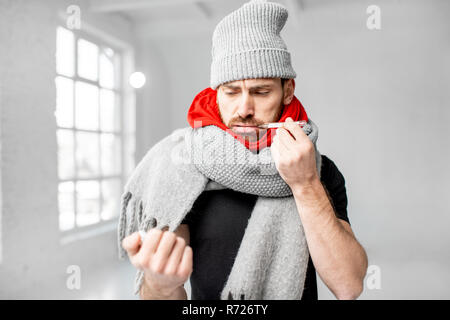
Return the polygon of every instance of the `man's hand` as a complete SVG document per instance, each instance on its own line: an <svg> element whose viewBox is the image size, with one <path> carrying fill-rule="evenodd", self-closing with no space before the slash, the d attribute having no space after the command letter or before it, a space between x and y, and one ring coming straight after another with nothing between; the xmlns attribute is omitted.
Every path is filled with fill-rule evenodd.
<svg viewBox="0 0 450 320"><path fill-rule="evenodd" d="M347 222L342 222L336 217L333 207L319 178L315 158L315 150L312 142L299 125L293 123L292 119L288 118L283 128L279 128L271 146L271 152L280 175L292 189L298 212L300 216L308 244L309 252L317 272L323 281L338 299L356 299L361 293L363 289L363 281L367 268L367 257L363 248L356 239Z"/></svg>
<svg viewBox="0 0 450 320"><path fill-rule="evenodd" d="M142 244L140 234L136 232L123 239L122 244L123 248L127 251L131 263L137 268L143 270L146 284L148 288L152 291L152 295L158 297L168 297L173 296L174 292L187 281L193 269L193 255L192 248L188 245L183 237L178 237L174 232L164 231L153 228L147 232Z"/></svg>
<svg viewBox="0 0 450 320"><path fill-rule="evenodd" d="M274 138L271 147L272 156L280 175L293 191L296 189L310 186L314 184L319 178L316 165L314 144L312 142L299 125L294 123L291 117L287 118L283 127L276 129L277 133Z"/></svg>

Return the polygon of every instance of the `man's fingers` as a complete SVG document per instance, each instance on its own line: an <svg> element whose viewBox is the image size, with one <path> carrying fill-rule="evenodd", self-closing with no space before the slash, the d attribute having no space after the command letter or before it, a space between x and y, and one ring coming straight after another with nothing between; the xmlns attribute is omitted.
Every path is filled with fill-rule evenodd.
<svg viewBox="0 0 450 320"><path fill-rule="evenodd" d="M177 271L177 273L180 277L185 278L189 277L192 271L193 263L193 254L192 249L190 246L186 246L184 250L183 256L181 262Z"/></svg>
<svg viewBox="0 0 450 320"><path fill-rule="evenodd" d="M163 231L160 230L156 228L151 228L147 233L144 240L142 247L143 251L144 251L151 254L155 253L157 249L161 239L163 235Z"/></svg>
<svg viewBox="0 0 450 320"><path fill-rule="evenodd" d="M122 242L122 247L127 251L128 255L134 255L139 251L140 247L140 236L138 232L136 232L124 238Z"/></svg>
<svg viewBox="0 0 450 320"><path fill-rule="evenodd" d="M147 232L144 239L139 251L133 258L132 263L139 268L147 268L152 256L156 250L157 247L163 232L160 229L153 228Z"/></svg>
<svg viewBox="0 0 450 320"><path fill-rule="evenodd" d="M279 145L279 150L280 160L282 157L285 158L291 153L291 149L290 148L286 146L286 143L280 142Z"/></svg>
<svg viewBox="0 0 450 320"><path fill-rule="evenodd" d="M287 147L285 142L281 141L280 136L277 134L274 138L271 147L271 151L273 159L277 164L282 156L286 156L291 152L289 148Z"/></svg>
<svg viewBox="0 0 450 320"><path fill-rule="evenodd" d="M296 143L295 139L293 138L287 130L286 128L281 128L277 129L277 135L279 135L278 141L279 139L280 146L284 146L284 149L291 150L292 147L290 146L294 143Z"/></svg>
<svg viewBox="0 0 450 320"><path fill-rule="evenodd" d="M306 135L301 127L292 120L292 118L288 117L285 122L284 121L283 127L290 132L295 139L295 140L300 141L305 138Z"/></svg>
<svg viewBox="0 0 450 320"><path fill-rule="evenodd" d="M167 231L165 231L162 237L154 256L156 267L154 268L161 272L164 268L167 262L167 260L176 242L176 237L175 233Z"/></svg>
<svg viewBox="0 0 450 320"><path fill-rule="evenodd" d="M177 271L178 267L183 256L184 250L186 246L186 244L185 240L181 237L177 237L176 242L170 255L167 262L165 269L166 274L175 275Z"/></svg>
<svg viewBox="0 0 450 320"><path fill-rule="evenodd" d="M277 137L275 136L272 141L270 149L271 149L271 153L274 161L277 163L279 158L279 142Z"/></svg>

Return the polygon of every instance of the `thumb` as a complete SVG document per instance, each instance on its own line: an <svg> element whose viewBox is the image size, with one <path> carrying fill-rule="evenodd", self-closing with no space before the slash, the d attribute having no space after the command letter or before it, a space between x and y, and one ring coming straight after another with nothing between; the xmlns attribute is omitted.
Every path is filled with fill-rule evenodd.
<svg viewBox="0 0 450 320"><path fill-rule="evenodd" d="M123 239L122 243L122 247L127 251L129 255L134 255L138 252L140 248L141 238L138 232L134 232L134 233L130 235Z"/></svg>
<svg viewBox="0 0 450 320"><path fill-rule="evenodd" d="M275 139L273 139L272 143L270 148L272 157L276 165L278 162L279 154L278 143L279 145L278 138Z"/></svg>

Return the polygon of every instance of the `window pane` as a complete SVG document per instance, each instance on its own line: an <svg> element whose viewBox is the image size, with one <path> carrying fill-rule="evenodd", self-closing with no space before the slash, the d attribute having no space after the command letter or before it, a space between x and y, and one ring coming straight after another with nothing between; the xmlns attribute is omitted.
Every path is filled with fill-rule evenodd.
<svg viewBox="0 0 450 320"><path fill-rule="evenodd" d="M60 179L68 179L74 177L74 135L73 131L69 130L57 130L58 157L58 174Z"/></svg>
<svg viewBox="0 0 450 320"><path fill-rule="evenodd" d="M56 92L57 96L56 111L56 117L57 125L61 127L73 127L73 80L58 76L55 81L56 81Z"/></svg>
<svg viewBox="0 0 450 320"><path fill-rule="evenodd" d="M121 185L121 181L118 179L108 179L102 181L102 191L103 203L101 217L104 221L118 216L120 209Z"/></svg>
<svg viewBox="0 0 450 320"><path fill-rule="evenodd" d="M75 223L74 206L74 182L64 182L59 184L58 191L59 216L59 226L62 231L68 230L73 228Z"/></svg>
<svg viewBox="0 0 450 320"><path fill-rule="evenodd" d="M78 177L83 178L89 178L96 177L100 174L99 171L99 135L95 133L77 132L76 137L77 149L76 149L77 171Z"/></svg>
<svg viewBox="0 0 450 320"><path fill-rule="evenodd" d="M104 131L116 132L120 130L120 121L119 108L115 101L115 95L114 91L102 89L100 92L100 114L101 130Z"/></svg>
<svg viewBox="0 0 450 320"><path fill-rule="evenodd" d="M96 81L98 78L98 57L99 51L98 46L90 42L83 39L78 39L78 75L84 78Z"/></svg>
<svg viewBox="0 0 450 320"><path fill-rule="evenodd" d="M114 65L113 61L114 57L111 48L109 52L105 50L101 55L100 53L100 75L99 80L102 87L110 88L114 88L114 80L115 82L114 73Z"/></svg>
<svg viewBox="0 0 450 320"><path fill-rule="evenodd" d="M62 27L57 27L56 52L56 69L58 73L68 76L74 76L74 36L72 32Z"/></svg>
<svg viewBox="0 0 450 320"><path fill-rule="evenodd" d="M76 116L76 120L75 127L81 129L94 130L98 130L99 126L98 122L98 96L99 94L98 89L96 86L88 84L84 82L76 82L76 107L75 112Z"/></svg>
<svg viewBox="0 0 450 320"><path fill-rule="evenodd" d="M121 154L120 150L121 144L121 140L119 136L114 134L101 134L101 163L102 167L101 169L103 175L116 175L120 174L121 170Z"/></svg>
<svg viewBox="0 0 450 320"><path fill-rule="evenodd" d="M77 209L76 220L77 226L84 226L92 224L99 222L99 181L80 181L75 184L76 186Z"/></svg>

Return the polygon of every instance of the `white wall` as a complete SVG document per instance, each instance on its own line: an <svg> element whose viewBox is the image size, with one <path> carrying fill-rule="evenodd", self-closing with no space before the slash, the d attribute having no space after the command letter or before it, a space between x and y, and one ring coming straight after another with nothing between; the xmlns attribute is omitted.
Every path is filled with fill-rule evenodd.
<svg viewBox="0 0 450 320"><path fill-rule="evenodd" d="M450 243L450 235L447 231L450 221L450 204L447 194L450 189L450 171L446 169L450 160L450 27L448 17L450 2L442 0L426 1L305 1L304 9L298 14L298 31L291 15L283 35L293 58L293 65L298 74L296 94L304 105L308 114L319 126L319 150L334 160L346 179L349 202L348 213L354 232L367 251L370 263L381 268L382 290L366 290L361 298L450 298L450 290L447 285L450 279L448 247ZM150 82L140 94L138 108L141 115L138 158L155 142L176 128L187 126L186 113L196 93L209 86L210 49L212 29L190 36L180 30L180 36L146 37L145 30L141 30L141 54L137 62L149 76ZM370 31L366 28L366 7L375 3L381 7L382 30ZM331 294L320 284L320 298L332 298Z"/></svg>
<svg viewBox="0 0 450 320"><path fill-rule="evenodd" d="M283 35L292 54L294 67L298 74L296 94L320 129L318 149L334 160L346 178L349 201L349 217L356 235L368 252L370 262L381 267L382 290L365 290L362 298L450 298L448 249L449 243L450 203L446 194L450 188L450 172L446 169L450 159L450 130L447 123L450 119L450 24L448 17L450 2L445 0L375 1L307 1L299 14L297 30L291 14ZM136 69L146 72L148 83L137 94L137 161L156 142L176 128L187 126L186 113L195 95L209 85L211 37L214 24L207 28L197 23L191 35L186 26L170 38L165 28L148 30L141 26L139 39L135 40L132 22L115 15L91 15L84 1L44 1L0 0L0 125L2 144L1 178L2 192L1 229L0 298L72 298L86 296L84 292L96 293L90 297L106 297L113 283L104 271L117 263L116 232L112 231L96 237L61 246L58 227L55 101L55 28L59 24L58 11L64 12L69 3L81 5L82 20L126 42L136 45ZM377 3L382 9L382 30L369 32L366 27L366 7ZM83 279L81 292L69 292L66 287L67 265L80 265ZM128 294L131 290L134 272L120 274L119 290ZM320 284L320 298L331 298L331 294Z"/></svg>
<svg viewBox="0 0 450 320"><path fill-rule="evenodd" d="M58 222L57 193L58 188L57 167L56 123L54 115L56 101L55 78L55 54L56 28L61 22L58 17L58 11L64 12L70 3L81 6L82 21L98 27L117 38L133 43L132 25L119 17L111 17L88 15L85 3L80 1L9 1L1 0L0 5L0 84L2 155L1 168L3 192L2 229L3 260L0 266L0 298L68 298L86 296L84 289L94 282L97 274L117 262L116 230L112 230L99 236L61 246ZM78 265L81 269L82 291L70 292L66 286L66 268L70 265ZM106 281L91 290L102 290L111 284ZM133 276L127 280L132 285Z"/></svg>

